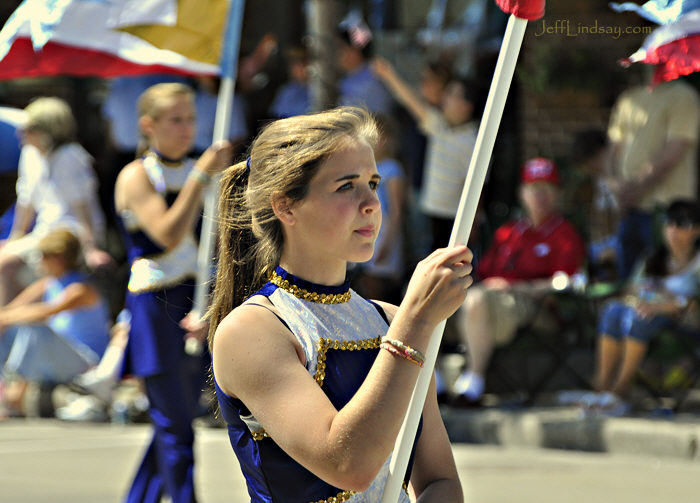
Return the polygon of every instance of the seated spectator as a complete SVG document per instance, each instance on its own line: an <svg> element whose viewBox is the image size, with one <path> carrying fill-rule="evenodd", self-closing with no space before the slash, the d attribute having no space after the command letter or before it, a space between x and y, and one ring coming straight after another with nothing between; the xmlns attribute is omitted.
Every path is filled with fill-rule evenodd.
<svg viewBox="0 0 700 503"><path fill-rule="evenodd" d="M403 274L403 224L402 217L406 191L404 171L400 163L395 159L397 127L388 117L382 116L377 118L380 134L379 141L375 150L376 167L381 179L377 192L382 211L381 225L375 244L375 252L370 260L360 265L360 273L356 281L358 290L364 297L392 302L400 303Z"/></svg>
<svg viewBox="0 0 700 503"><path fill-rule="evenodd" d="M476 402L483 394L485 376L493 349L498 345L504 345L511 341L518 328L530 322L536 314L538 303L542 297L552 290L552 277L556 273L574 274L582 265L585 253L582 239L573 225L559 214L556 206L560 180L556 166L550 159L534 158L524 163L521 176L520 198L525 211L525 217L504 224L495 231L493 242L483 255L476 269L476 278L479 282L470 288L465 301L457 316L457 328L461 338L468 348L469 366L456 381L454 389L459 401Z"/></svg>
<svg viewBox="0 0 700 503"><path fill-rule="evenodd" d="M86 262L92 269L112 263L111 257L99 248L104 238L104 218L97 196L97 181L92 166L92 158L75 140L76 124L68 104L57 98L39 98L26 107L27 118L22 135L23 148L20 156L17 186L17 202L13 224L8 239L0 245L0 306L6 305L21 289L20 272L24 265L34 263L37 258L37 245L40 239L56 228L71 229L81 240Z"/></svg>
<svg viewBox="0 0 700 503"><path fill-rule="evenodd" d="M339 81L339 105L364 107L376 114L389 114L393 106L393 100L385 87L375 76L370 67L369 63L373 55L372 33L363 21L351 16L341 24L339 29L340 47L338 54L338 64L344 74Z"/></svg>
<svg viewBox="0 0 700 503"><path fill-rule="evenodd" d="M26 288L8 305L0 309L0 361L3 365L3 375L10 378L11 384L5 388L5 403L14 412L22 412L23 397L29 382L56 384L69 382L79 374L98 364L109 342L109 324L107 307L97 291L88 282L85 274L79 271L81 259L81 245L77 237L64 228L49 233L39 241L38 249L41 254L41 268L44 276Z"/></svg>
<svg viewBox="0 0 700 503"><path fill-rule="evenodd" d="M270 115L276 119L311 113L311 103L310 90L308 84L308 70L309 60L308 55L305 49L301 47L291 47L285 52L287 64L287 70L288 80L277 89L273 102L270 107Z"/></svg>
<svg viewBox="0 0 700 503"><path fill-rule="evenodd" d="M479 113L480 100L479 91L475 83L464 79L453 78L448 84L443 94L440 110L433 108L409 85L398 74L388 61L378 58L374 61L373 70L388 87L399 102L407 108L417 121L421 129L429 138L423 182L421 202L423 213L431 219L433 249L447 246L476 139L478 125L474 119Z"/></svg>
<svg viewBox="0 0 700 503"><path fill-rule="evenodd" d="M599 334L594 386L598 393L584 399L585 404L610 415L624 415L631 407L625 400L631 383L645 355L650 340L664 328L675 323L700 329L700 312L696 300L700 292L700 208L696 201L679 199L669 205L663 227L663 243L638 265L622 297L611 301L604 307L599 323Z"/></svg>

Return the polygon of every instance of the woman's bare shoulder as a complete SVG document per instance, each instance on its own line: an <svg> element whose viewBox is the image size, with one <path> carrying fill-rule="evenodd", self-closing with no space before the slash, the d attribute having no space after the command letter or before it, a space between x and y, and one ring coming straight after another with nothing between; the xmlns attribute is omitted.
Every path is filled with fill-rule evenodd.
<svg viewBox="0 0 700 503"><path fill-rule="evenodd" d="M132 199L143 191L152 192L153 189L145 170L141 159L137 159L126 165L120 172L115 183L115 201L118 210L123 208L128 205L128 200Z"/></svg>
<svg viewBox="0 0 700 503"><path fill-rule="evenodd" d="M224 391L235 397L238 386L247 385L245 380L260 374L260 369L268 367L270 360L294 358L298 362L300 352L297 341L289 330L278 317L273 305L268 299L262 296L255 296L231 311L220 323L215 331L212 349L214 372L220 385Z"/></svg>
<svg viewBox="0 0 700 503"><path fill-rule="evenodd" d="M277 316L276 309L266 296L257 295L248 299L242 304L233 309L230 313L223 318L216 330L214 344L221 338L238 340L240 342L250 337L254 337L261 332L265 332L281 330L285 328L280 322Z"/></svg>
<svg viewBox="0 0 700 503"><path fill-rule="evenodd" d="M122 182L122 183L145 177L147 178L146 173L143 166L143 159L136 159L131 162L122 168L119 173L117 179L117 183Z"/></svg>

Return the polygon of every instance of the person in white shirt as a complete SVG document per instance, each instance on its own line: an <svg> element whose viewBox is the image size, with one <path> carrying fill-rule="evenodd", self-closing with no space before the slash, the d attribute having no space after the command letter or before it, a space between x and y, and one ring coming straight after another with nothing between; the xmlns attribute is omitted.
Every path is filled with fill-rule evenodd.
<svg viewBox="0 0 700 503"><path fill-rule="evenodd" d="M39 255L37 248L39 240L53 230L60 228L72 230L81 240L87 265L93 269L112 263L111 257L100 248L104 237L104 216L98 201L98 184L92 165L93 159L85 149L75 141L76 123L68 104L56 97L37 98L26 108L27 120L22 132L23 149L20 156L17 186L17 203L13 225L7 240L0 245L0 306L6 305L22 289L21 272L25 265L32 265L38 262Z"/></svg>
<svg viewBox="0 0 700 503"><path fill-rule="evenodd" d="M372 64L373 71L402 105L411 113L418 123L420 130L428 136L428 145L425 162L425 169L421 194L421 210L430 220L432 235L431 249L436 249L447 245L456 215L462 188L465 180L476 139L481 108L481 91L476 81L453 76L445 87L439 109L432 106L401 77L387 60L377 57Z"/></svg>

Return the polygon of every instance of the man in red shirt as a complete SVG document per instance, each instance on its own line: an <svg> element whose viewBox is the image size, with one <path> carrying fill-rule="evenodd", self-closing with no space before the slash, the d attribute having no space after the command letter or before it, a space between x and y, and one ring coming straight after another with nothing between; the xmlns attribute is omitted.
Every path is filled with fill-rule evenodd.
<svg viewBox="0 0 700 503"><path fill-rule="evenodd" d="M520 197L526 217L504 224L495 231L493 242L479 262L476 271L477 284L469 288L465 302L457 315L457 324L461 339L467 344L469 355L469 368L462 373L455 383L454 391L469 402L476 402L483 394L485 373L494 347L509 343L519 327L529 322L535 316L537 304L546 293L552 290L552 276L559 271L572 275L581 267L585 254L583 241L574 226L559 214L556 207L560 180L556 165L549 159L534 157L523 164L521 178Z"/></svg>

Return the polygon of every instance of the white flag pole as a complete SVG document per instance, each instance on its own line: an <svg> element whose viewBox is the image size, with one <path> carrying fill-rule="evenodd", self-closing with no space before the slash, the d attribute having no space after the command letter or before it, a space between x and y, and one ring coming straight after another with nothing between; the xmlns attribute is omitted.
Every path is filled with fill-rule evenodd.
<svg viewBox="0 0 700 503"><path fill-rule="evenodd" d="M509 18L477 137L462 193L449 244L467 243L486 176L506 100L528 20L511 15ZM390 464L390 472L381 503L396 503L398 499L432 375L445 326L444 320L434 330L425 354L424 366L420 373L411 398L406 416L398 435Z"/></svg>
<svg viewBox="0 0 700 503"><path fill-rule="evenodd" d="M221 81L218 96L213 135L213 142L228 139L234 98L234 90L237 73L238 59L245 0L231 0L225 35L222 48L221 67ZM193 312L200 320L206 311L209 301L209 284L212 272L212 263L216 232L216 218L219 177L217 175L205 194L203 218L197 261L197 271ZM193 338L189 338L186 347L187 353L194 354L201 352L201 343Z"/></svg>

